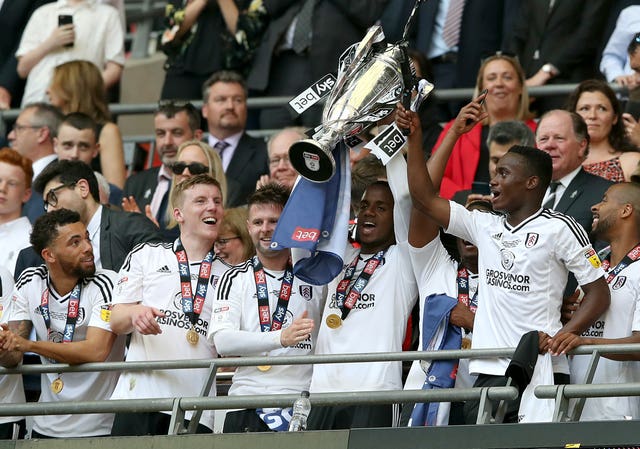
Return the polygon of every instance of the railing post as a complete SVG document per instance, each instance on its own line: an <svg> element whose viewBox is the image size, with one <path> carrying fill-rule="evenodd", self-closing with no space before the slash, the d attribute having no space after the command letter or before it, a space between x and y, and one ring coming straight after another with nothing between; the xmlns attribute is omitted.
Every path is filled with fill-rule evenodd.
<svg viewBox="0 0 640 449"><path fill-rule="evenodd" d="M483 387L481 391L477 419L476 424L491 424L493 419L492 414L492 405L491 401L488 396L489 387Z"/></svg>
<svg viewBox="0 0 640 449"><path fill-rule="evenodd" d="M215 361L213 361L208 368L208 372L206 380L200 393L200 397L204 397L208 396L215 379L217 371L217 367ZM185 433L196 433L197 427L199 423L203 410L196 410L192 416L188 427Z"/></svg>
<svg viewBox="0 0 640 449"><path fill-rule="evenodd" d="M571 421L571 418L568 412L569 406L569 399L564 395L565 385L558 385L556 392L555 405L554 409L553 422L560 422Z"/></svg>
<svg viewBox="0 0 640 449"><path fill-rule="evenodd" d="M183 409L180 404L180 398L174 398L173 403L171 415L171 420L169 426L168 435L179 435L184 433L187 431L184 427L184 419L185 413Z"/></svg>
<svg viewBox="0 0 640 449"><path fill-rule="evenodd" d="M131 57L134 59L142 59L148 56L148 51L150 35L152 30L153 21L153 17L145 17L145 18L136 23L136 31L132 42ZM152 0L143 0L141 6L141 13L148 13L151 9L151 4Z"/></svg>
<svg viewBox="0 0 640 449"><path fill-rule="evenodd" d="M592 384L595 373L600 357L600 353L596 350L594 350L591 355L590 361L585 375L584 384ZM574 406L569 415L568 419L572 421L579 421L587 398L580 398L575 401Z"/></svg>

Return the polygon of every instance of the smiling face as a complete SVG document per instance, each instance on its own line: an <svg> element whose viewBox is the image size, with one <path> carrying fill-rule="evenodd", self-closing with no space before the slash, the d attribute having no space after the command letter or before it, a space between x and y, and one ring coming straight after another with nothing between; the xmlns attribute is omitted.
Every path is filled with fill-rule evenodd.
<svg viewBox="0 0 640 449"><path fill-rule="evenodd" d="M591 210L593 215L592 230L592 235L605 241L610 241L608 234L613 228L616 222L620 210L624 205L624 201L618 196L619 186L613 185L604 194L602 201L592 206Z"/></svg>
<svg viewBox="0 0 640 449"><path fill-rule="evenodd" d="M583 92L580 97L576 105L576 111L586 122L591 142L596 144L607 140L613 126L619 120L614 112L613 106L607 97L602 92L596 91L592 92Z"/></svg>
<svg viewBox="0 0 640 449"><path fill-rule="evenodd" d="M284 130L276 136L271 141L268 148L269 156L270 177L277 182L291 190L298 175L297 171L293 167L289 159L289 149L292 144L303 138L298 132L290 130Z"/></svg>
<svg viewBox="0 0 640 449"><path fill-rule="evenodd" d="M394 199L388 186L384 184L373 184L367 188L360 203L359 212L357 216L357 230L358 240L361 245L362 252L366 254L372 254L389 247L395 242L393 215Z"/></svg>
<svg viewBox="0 0 640 449"><path fill-rule="evenodd" d="M191 238L208 241L212 247L218 236L220 223L224 212L221 192L217 186L209 184L196 184L184 190L180 199L173 212L175 220L179 224L181 238Z"/></svg>
<svg viewBox="0 0 640 449"><path fill-rule="evenodd" d="M485 101L486 108L490 115L498 114L511 116L512 118L516 118L523 89L516 70L512 64L505 59L496 59L487 63L482 74L482 84L481 89L488 89L488 94Z"/></svg>
<svg viewBox="0 0 640 449"><path fill-rule="evenodd" d="M492 195L492 204L494 210L509 213L515 210L522 204L527 188L527 183L530 177L525 169L523 158L516 154L510 153L506 153L498 162L496 166L496 174L490 182L490 187Z"/></svg>
<svg viewBox="0 0 640 449"><path fill-rule="evenodd" d="M85 226L82 222L77 222L57 227L58 235L49 246L43 252L44 259L49 264L56 264L64 274L70 277L82 278L95 274L95 267L93 250L89 236Z"/></svg>
<svg viewBox="0 0 640 449"><path fill-rule="evenodd" d="M536 133L536 139L537 147L546 152L551 156L553 169L552 180L556 181L562 178L580 166L585 159L588 145L587 139L579 141L575 134L571 117L567 111L554 111L544 116L539 123Z"/></svg>
<svg viewBox="0 0 640 449"><path fill-rule="evenodd" d="M248 215L247 226L249 234L258 254L261 258L280 257L281 251L273 251L270 246L272 237L283 208L278 204L271 203L267 204L256 203L249 206Z"/></svg>

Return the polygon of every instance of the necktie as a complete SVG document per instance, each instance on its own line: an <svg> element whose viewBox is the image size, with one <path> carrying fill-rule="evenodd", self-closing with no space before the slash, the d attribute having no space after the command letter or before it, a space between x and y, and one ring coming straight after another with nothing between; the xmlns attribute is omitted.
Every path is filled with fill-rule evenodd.
<svg viewBox="0 0 640 449"><path fill-rule="evenodd" d="M543 206L544 208L553 209L555 205L556 197L556 193L557 189L560 184L559 182L553 181L550 183L549 190L550 194L547 200L544 204Z"/></svg>
<svg viewBox="0 0 640 449"><path fill-rule="evenodd" d="M305 0L305 1L300 11L295 18L297 18L292 40L292 44L293 50L297 53L301 53L310 46L311 42L312 19L313 11L315 4L315 0Z"/></svg>
<svg viewBox="0 0 640 449"><path fill-rule="evenodd" d="M442 36L445 43L449 48L456 46L458 44L459 40L461 25L462 14L464 8L465 0L450 0L449 6L443 27Z"/></svg>
<svg viewBox="0 0 640 449"><path fill-rule="evenodd" d="M220 141L218 141L214 146L214 147L217 151L222 159L222 158L224 151L231 145L227 142L222 140Z"/></svg>

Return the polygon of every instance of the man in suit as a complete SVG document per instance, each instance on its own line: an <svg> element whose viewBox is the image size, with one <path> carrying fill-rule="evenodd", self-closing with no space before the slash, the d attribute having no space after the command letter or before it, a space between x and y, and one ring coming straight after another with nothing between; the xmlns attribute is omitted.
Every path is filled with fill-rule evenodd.
<svg viewBox="0 0 640 449"><path fill-rule="evenodd" d="M3 31L3 37L0 41L0 109L7 109L11 107L19 107L22 97L25 81L18 76L17 69L17 61L15 54L19 44L25 27L33 11L43 5L54 0L4 0L0 5L0 27Z"/></svg>
<svg viewBox="0 0 640 449"><path fill-rule="evenodd" d="M608 14L611 0L593 0L586 2L579 0L529 0L522 2L520 12L515 22L512 36L505 41L505 49L516 54L526 73L528 87L550 84L575 83L594 77L598 74L597 67L597 55ZM552 96L537 99L532 108L542 113L551 109L562 107L565 100L565 96Z"/></svg>
<svg viewBox="0 0 640 449"><path fill-rule="evenodd" d="M552 110L542 116L538 125L536 136L537 147L550 154L553 162L553 170L552 181L543 201L543 206L572 216L590 235L593 218L591 207L600 201L605 192L612 183L605 179L588 173L582 169L582 164L588 154L589 140L588 130L585 121L577 114L562 110ZM554 188L556 193L551 193Z"/></svg>
<svg viewBox="0 0 640 449"><path fill-rule="evenodd" d="M33 103L25 106L19 115L8 137L12 148L32 161L33 175L33 181L56 158L53 141L63 117L62 113L54 106L44 103ZM42 196L34 190L31 197L24 205L22 215L27 216L32 223L44 213Z"/></svg>
<svg viewBox="0 0 640 449"><path fill-rule="evenodd" d="M99 202L99 189L95 175L88 165L80 161L65 160L55 162L49 165L35 181L33 189L44 196L47 212L62 208L73 210L79 213L82 222L86 225L93 248L96 267L118 271L122 265L126 256L137 244L152 241L161 241L161 235L157 227L143 214L125 212L102 206ZM30 246L19 253L15 275L16 279L25 268L42 264L42 260Z"/></svg>
<svg viewBox="0 0 640 449"><path fill-rule="evenodd" d="M336 72L339 57L348 46L361 40L367 29L379 19L387 0L264 0L264 5L270 16L270 20L261 43L256 52L253 67L248 77L248 87L265 96L293 96L300 93L329 72ZM260 124L263 129L280 128L294 124L286 108L264 108L260 115ZM320 120L319 107L314 114L310 109L300 119L304 122L296 123L306 126L317 126Z"/></svg>
<svg viewBox="0 0 640 449"><path fill-rule="evenodd" d="M536 142L538 148L550 154L553 164L552 180L543 200L543 207L561 212L574 218L589 234L596 250L601 249L604 245L595 241L591 235L593 219L591 208L594 204L599 203L607 190L613 183L601 177L588 173L582 168L582 164L587 157L589 144L589 136L587 126L582 117L575 113L562 110L552 110L543 115L540 120L536 133ZM570 276L563 296L568 297L575 292L577 284L574 278Z"/></svg>
<svg viewBox="0 0 640 449"><path fill-rule="evenodd" d="M202 115L207 121L209 134L208 139L209 145L220 154L227 181L228 192L226 206L230 208L246 204L248 196L255 191L256 183L261 176L269 173L269 166L268 155L264 140L251 137L244 132L247 119L247 88L244 80L239 74L229 71L220 71L215 73L203 84L203 102Z"/></svg>
<svg viewBox="0 0 640 449"><path fill-rule="evenodd" d="M162 164L158 167L151 168L131 176L126 180L123 193L123 209L130 211L138 210L144 213L148 212L155 217L162 231L166 226L166 209L168 201L168 194L172 177L171 166L176 160L178 148L183 143L190 140L199 140L202 136L200 113L191 103L166 100L162 100L159 105L154 115L155 147L159 154Z"/></svg>

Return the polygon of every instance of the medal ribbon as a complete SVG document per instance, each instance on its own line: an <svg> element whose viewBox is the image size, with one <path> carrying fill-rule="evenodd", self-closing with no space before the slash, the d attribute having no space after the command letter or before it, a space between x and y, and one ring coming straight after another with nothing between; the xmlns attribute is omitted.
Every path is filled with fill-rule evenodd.
<svg viewBox="0 0 640 449"><path fill-rule="evenodd" d="M606 279L607 285L623 270L630 265L637 261L640 257L640 242L610 271L607 275ZM607 272L610 266L610 262L609 258L602 260L602 266Z"/></svg>
<svg viewBox="0 0 640 449"><path fill-rule="evenodd" d="M79 306L81 290L81 284L79 280L72 290L69 297L68 304L67 317L63 335L63 339L62 343L72 343L79 312ZM49 302L50 290L48 286L43 292L41 298L41 303L39 307L42 316L49 336L51 332L51 317L49 307Z"/></svg>
<svg viewBox="0 0 640 449"><path fill-rule="evenodd" d="M356 256L346 270L343 280L340 281L336 289L336 303L342 312L341 320L344 320L356 304L368 282L384 257L386 250L381 250L368 260L364 268L355 282L352 287L348 289L350 282L354 275L359 256Z"/></svg>
<svg viewBox="0 0 640 449"><path fill-rule="evenodd" d="M187 255L179 237L174 243L174 252L178 261L181 289L183 311L194 327L203 309L210 278L212 262L214 257L214 251L213 246L201 262L196 289L195 300L192 291L190 269Z"/></svg>
<svg viewBox="0 0 640 449"><path fill-rule="evenodd" d="M281 284L278 301L272 317L270 313L269 300L269 293L266 278L266 274L262 265L257 256L253 256L252 262L256 287L258 310L261 332L277 331L281 329L285 318L292 289L293 279L294 279L291 261L288 261Z"/></svg>
<svg viewBox="0 0 640 449"><path fill-rule="evenodd" d="M477 309L477 291L473 298L469 299L469 274L468 270L464 267L459 266L457 274L458 301L469 307L472 312L475 313Z"/></svg>

